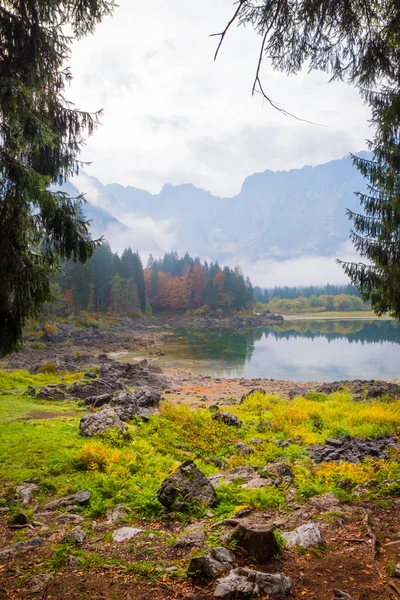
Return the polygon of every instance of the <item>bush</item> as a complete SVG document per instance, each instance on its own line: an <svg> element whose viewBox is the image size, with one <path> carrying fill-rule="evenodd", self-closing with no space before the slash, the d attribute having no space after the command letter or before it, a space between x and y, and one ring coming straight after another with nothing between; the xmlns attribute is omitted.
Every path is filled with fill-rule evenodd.
<svg viewBox="0 0 400 600"><path fill-rule="evenodd" d="M46 362L39 366L38 371L39 373L43 373L52 374L57 373L57 367L56 363L52 362Z"/></svg>

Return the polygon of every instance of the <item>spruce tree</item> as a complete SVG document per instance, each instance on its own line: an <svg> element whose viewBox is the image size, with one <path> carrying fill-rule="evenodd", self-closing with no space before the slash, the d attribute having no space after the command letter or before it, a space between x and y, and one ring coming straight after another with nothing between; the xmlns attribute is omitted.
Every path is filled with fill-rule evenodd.
<svg viewBox="0 0 400 600"><path fill-rule="evenodd" d="M112 12L115 2L103 0L23 0L16 2L1 0L0 5L0 132L1 136L0 157L0 354L10 352L19 346L25 319L36 314L43 302L51 299L50 281L58 265L69 259L84 263L94 251L96 245L90 238L88 224L81 215L80 209L84 201L84 197L73 198L64 193L51 191L50 186L60 185L79 170L80 163L78 158L85 136L92 134L101 113L90 114L77 110L64 97L65 89L71 79L71 73L66 65L73 37L81 37L91 32L104 16Z"/></svg>

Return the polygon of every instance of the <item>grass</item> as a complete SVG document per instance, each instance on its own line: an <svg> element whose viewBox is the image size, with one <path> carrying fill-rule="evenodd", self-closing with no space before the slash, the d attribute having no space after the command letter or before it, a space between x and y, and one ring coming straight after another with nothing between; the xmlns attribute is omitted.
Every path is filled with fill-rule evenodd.
<svg viewBox="0 0 400 600"><path fill-rule="evenodd" d="M92 517L102 516L108 508L123 503L130 507L134 517L152 520L163 516L165 512L157 499L156 492L162 481L185 460L191 457L207 476L218 472L215 466L206 462L205 458L216 457L226 462L229 469L246 464L262 468L276 460L287 463L293 471L298 500L332 491L344 499L350 499L352 487L372 479L384 480L400 478L400 461L395 452L390 460L367 460L355 465L344 462L315 465L308 457L306 449L307 444L324 443L325 438L346 434L358 437L366 437L397 432L400 427L400 402L354 402L349 393L339 392L328 396L313 394L291 400L255 392L241 404L227 408L243 421L243 427L237 429L212 420L210 411L204 407L194 410L186 406L164 403L159 414L146 423L135 421L128 426L129 434L126 440L114 432L105 437L90 440L79 435L79 418L62 414L79 410L76 402L40 401L25 395L26 385L76 381L78 374L47 374L31 375L23 370L9 373L0 372L0 453L1 457L0 476L5 491L0 498L0 504L5 504L7 495L24 480L35 478L39 485L39 501L73 493L80 489L89 489L92 493L90 506L82 510ZM219 520L244 507L272 510L286 505L287 485L271 486L260 489L245 489L238 482L216 488L219 502L213 510L214 519ZM262 439L263 443L255 446L252 456L237 455L235 447L240 440L250 444L253 437ZM22 420L35 410L54 412L58 417L40 420ZM373 492L375 497L398 493L400 489L382 486ZM199 508L186 515L181 515L182 519L204 516L207 510ZM344 491L336 484L345 477L350 483L349 490ZM292 439L286 448L279 447L275 441Z"/></svg>
<svg viewBox="0 0 400 600"><path fill-rule="evenodd" d="M367 310L363 311L326 311L307 313L298 313L283 315L287 320L315 320L336 319L340 320L349 319L387 319L391 320L393 318L387 315L379 317L371 310Z"/></svg>

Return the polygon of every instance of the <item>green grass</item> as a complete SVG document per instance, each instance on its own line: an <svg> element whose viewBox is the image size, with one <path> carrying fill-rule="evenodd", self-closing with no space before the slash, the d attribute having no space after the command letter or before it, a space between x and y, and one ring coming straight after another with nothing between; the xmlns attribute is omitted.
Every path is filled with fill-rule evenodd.
<svg viewBox="0 0 400 600"><path fill-rule="evenodd" d="M218 472L215 466L204 462L206 458L217 457L225 461L229 469L243 465L263 467L276 460L285 461L293 471L299 500L332 491L349 499L352 493L336 487L339 479L348 478L353 486L373 478L381 481L400 478L400 462L395 454L390 461L371 460L355 465L343 462L314 465L308 456L304 446L314 443L324 443L325 438L346 433L361 437L394 432L400 429L400 402L354 402L350 394L345 392L330 395L314 394L291 401L257 392L251 395L243 404L229 407L243 422L243 427L237 429L212 420L210 411L204 407L194 410L186 406L164 403L159 414L146 423L136 421L129 425L127 440L114 433L100 439L87 439L79 435L79 417L63 416L63 413L79 410L76 402L42 401L23 395L27 385L76 380L77 374L44 374L33 376L21 370L11 373L0 372L0 379L10 392L0 395L0 477L5 493L0 498L0 503L6 504L7 488L13 488L24 480L35 478L40 486L38 497L40 502L85 488L92 492L90 507L81 510L92 517L102 516L107 509L119 503L129 504L134 516L150 520L162 516L165 511L157 500L156 493L162 481L186 459L191 458L207 476ZM287 485L271 486L261 489L245 489L236 483L217 487L219 502L213 511L216 520L226 517L244 506L264 510L274 510L286 504ZM261 438L265 442L254 447L255 451L250 457L236 454L235 446L240 440L250 444L253 437ZM40 420L21 420L38 410L57 413L60 417ZM300 436L285 448L277 447L276 440L284 440ZM206 510L198 508L181 519L205 515ZM389 491L383 486L374 496L387 495ZM390 488L389 493L398 493L397 489Z"/></svg>

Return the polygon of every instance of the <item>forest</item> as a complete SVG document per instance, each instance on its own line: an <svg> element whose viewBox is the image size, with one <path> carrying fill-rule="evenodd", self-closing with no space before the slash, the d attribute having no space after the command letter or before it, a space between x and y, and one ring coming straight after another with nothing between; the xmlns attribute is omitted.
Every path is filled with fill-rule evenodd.
<svg viewBox="0 0 400 600"><path fill-rule="evenodd" d="M84 264L67 261L51 285L53 300L48 306L49 313L78 313L82 310L104 311L119 315L135 316L160 310L177 311L205 309L235 310L244 309L252 305L253 299L253 288L249 278L244 276L240 268L221 267L218 263L201 262L198 257L193 258L187 252L182 258L175 252L166 253L163 258L155 259L151 254L145 269L138 252L134 252L129 248L125 249L120 256L112 251L108 243L104 243L97 248L90 260Z"/></svg>

